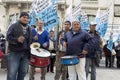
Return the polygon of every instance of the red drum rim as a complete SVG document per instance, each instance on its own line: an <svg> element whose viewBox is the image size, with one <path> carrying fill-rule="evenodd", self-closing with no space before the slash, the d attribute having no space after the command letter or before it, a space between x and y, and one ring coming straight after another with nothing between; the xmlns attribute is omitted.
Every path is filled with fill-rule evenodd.
<svg viewBox="0 0 120 80"><path fill-rule="evenodd" d="M47 56L45 57L39 56L32 54L30 55L33 56L40 58L49 58L51 56Z"/></svg>

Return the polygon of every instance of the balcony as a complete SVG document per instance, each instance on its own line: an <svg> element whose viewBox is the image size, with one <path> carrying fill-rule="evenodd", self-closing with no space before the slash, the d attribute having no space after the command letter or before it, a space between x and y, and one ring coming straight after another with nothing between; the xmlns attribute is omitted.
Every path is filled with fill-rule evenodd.
<svg viewBox="0 0 120 80"><path fill-rule="evenodd" d="M30 3L35 0L2 0L3 3Z"/></svg>
<svg viewBox="0 0 120 80"><path fill-rule="evenodd" d="M83 0L85 1L82 0L81 3L82 8L93 9L97 9L98 7L98 0Z"/></svg>

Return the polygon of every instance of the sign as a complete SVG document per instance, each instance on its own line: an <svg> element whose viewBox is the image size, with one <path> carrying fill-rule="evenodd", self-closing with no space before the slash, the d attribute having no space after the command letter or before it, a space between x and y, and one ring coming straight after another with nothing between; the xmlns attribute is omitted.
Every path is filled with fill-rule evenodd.
<svg viewBox="0 0 120 80"><path fill-rule="evenodd" d="M85 11L81 16L80 22L81 28L81 29L88 30L89 30L89 26L88 17Z"/></svg>
<svg viewBox="0 0 120 80"><path fill-rule="evenodd" d="M59 23L58 20L57 12L54 5L53 4L51 0L39 0L37 4L37 8L36 11L38 15L37 16L38 20L42 20L44 23L44 29L48 30L50 28L54 27L54 25L57 25Z"/></svg>
<svg viewBox="0 0 120 80"><path fill-rule="evenodd" d="M73 18L77 19L77 18L81 13L81 1L77 6L76 5L74 9L73 7L72 14Z"/></svg>
<svg viewBox="0 0 120 80"><path fill-rule="evenodd" d="M97 30L100 34L103 38L104 37L107 30L108 25L108 21L109 13L110 12L108 8L105 12L104 11L100 18L99 23L97 25Z"/></svg>

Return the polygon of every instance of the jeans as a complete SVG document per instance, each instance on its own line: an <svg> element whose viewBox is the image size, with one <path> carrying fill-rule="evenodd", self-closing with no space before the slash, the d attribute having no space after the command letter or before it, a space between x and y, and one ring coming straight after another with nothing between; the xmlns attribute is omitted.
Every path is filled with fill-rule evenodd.
<svg viewBox="0 0 120 80"><path fill-rule="evenodd" d="M72 80L77 80L77 75L78 77L78 79L81 80L86 80L86 76L85 67L85 58L80 58L79 61L79 63L75 65L69 66L68 67L69 79Z"/></svg>
<svg viewBox="0 0 120 80"><path fill-rule="evenodd" d="M86 67L85 65L86 71L86 76L88 79L89 70L91 67L91 80L96 80L96 68L95 59L87 58L86 59Z"/></svg>
<svg viewBox="0 0 120 80"><path fill-rule="evenodd" d="M28 71L29 64L29 60L27 56L27 53L23 52L11 52L5 57L6 59L8 71L7 74L7 80L24 80L24 78Z"/></svg>

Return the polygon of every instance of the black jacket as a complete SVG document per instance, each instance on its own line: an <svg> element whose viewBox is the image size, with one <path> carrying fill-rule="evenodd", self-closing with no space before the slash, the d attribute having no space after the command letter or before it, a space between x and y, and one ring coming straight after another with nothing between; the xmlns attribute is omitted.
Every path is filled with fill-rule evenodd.
<svg viewBox="0 0 120 80"><path fill-rule="evenodd" d="M27 45L27 49L26 50L24 49L24 44L18 42L18 38L20 36L23 35L24 37L23 28L22 28L22 24L20 23L20 21L17 21L16 23L13 24L9 28L7 32L7 36L6 37L7 37L7 40L9 44L8 46L8 48L10 51L13 51L13 52L23 52L23 51L27 51L30 52L30 45L32 41L32 33L31 33L31 30L29 26L26 30L26 37L25 38L27 43L26 45ZM27 38L26 38L27 37Z"/></svg>

